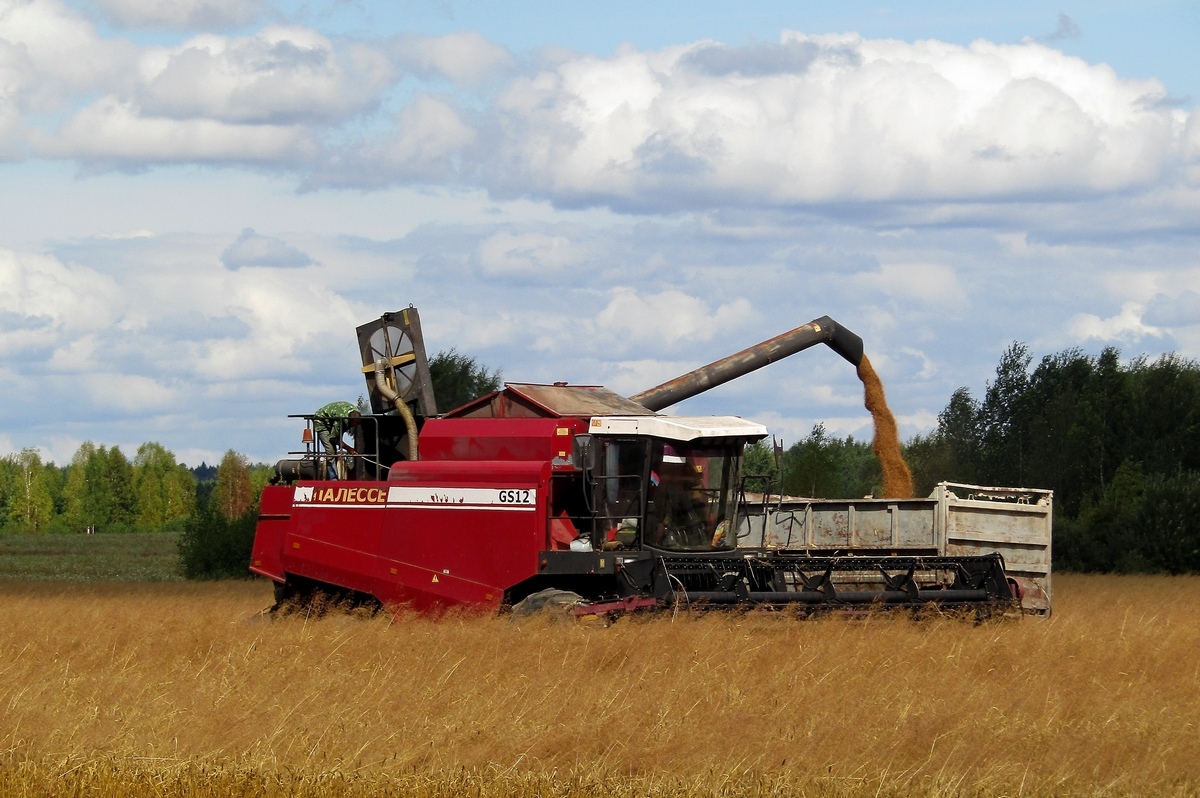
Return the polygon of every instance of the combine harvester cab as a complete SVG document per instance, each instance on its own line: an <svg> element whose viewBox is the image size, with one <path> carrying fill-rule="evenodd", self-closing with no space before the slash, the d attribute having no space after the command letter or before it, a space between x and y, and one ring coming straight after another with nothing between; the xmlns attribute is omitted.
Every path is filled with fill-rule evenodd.
<svg viewBox="0 0 1200 798"><path fill-rule="evenodd" d="M673 606L835 608L955 606L990 612L1014 610L1030 595L1029 612L1049 610L1049 506L1044 504L997 507L982 536L962 526L957 497L942 485L933 499L843 502L747 502L741 487L741 459L746 445L766 436L766 428L737 417L667 417L656 410L816 343L825 343L852 363L863 354L859 338L825 318L627 400L599 386L514 384L438 417L433 404L416 310L411 308L358 328L372 408L357 428L355 455L340 458L339 479L328 479L327 457L312 446L277 465L277 478L264 492L250 570L275 580L279 600L319 590L354 597L373 597L389 607L431 611L457 606L495 609L564 600L579 614L608 614ZM1041 547L1045 569L1026 582L1005 572L1005 557ZM1033 505L1045 512L1035 541L1027 527L1010 522Z"/></svg>

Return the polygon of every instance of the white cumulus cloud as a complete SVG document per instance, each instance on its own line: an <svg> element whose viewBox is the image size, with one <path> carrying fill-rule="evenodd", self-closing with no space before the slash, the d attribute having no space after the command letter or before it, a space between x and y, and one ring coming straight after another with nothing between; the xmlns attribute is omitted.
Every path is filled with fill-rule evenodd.
<svg viewBox="0 0 1200 798"><path fill-rule="evenodd" d="M1200 111L1193 111L1190 115L1185 132L1183 154L1187 178L1192 186L1200 187Z"/></svg>
<svg viewBox="0 0 1200 798"><path fill-rule="evenodd" d="M163 162L266 163L302 169L318 151L318 138L324 130L373 111L399 74L390 57L376 46L349 39L336 43L312 29L271 24L247 36L197 35L174 47L137 45L127 40L102 38L89 21L55 0L0 2L0 157L19 155L27 140L39 155L136 168ZM186 2L174 10L194 15L216 6Z"/></svg>
<svg viewBox="0 0 1200 798"><path fill-rule="evenodd" d="M55 134L35 137L39 148L44 155L75 158L91 161L126 163L133 165L179 161L260 163L304 161L316 153L316 145L310 132L300 127L277 125L238 125L207 118L185 119L145 116L134 106L108 96L97 101L66 121Z"/></svg>
<svg viewBox="0 0 1200 798"><path fill-rule="evenodd" d="M1156 81L1121 79L1106 65L1092 65L1035 42L1001 45L980 41L966 47L934 41L869 40L855 35L808 36L787 32L777 47L732 48L710 42L651 51L626 50L611 58L576 57L508 87L494 109L505 147L494 180L497 190L532 191L566 202L603 201L637 208L1018 196L1037 192L1055 195L1112 191L1154 182L1178 146L1187 115L1164 105L1165 88Z"/></svg>
<svg viewBox="0 0 1200 798"><path fill-rule="evenodd" d="M448 100L420 93L412 103L396 114L393 129L390 134L360 144L356 149L336 154L322 167L319 177L311 179L310 183L336 186L377 187L402 182L433 182L456 179L462 154L473 149L477 143L478 133Z"/></svg>
<svg viewBox="0 0 1200 798"><path fill-rule="evenodd" d="M227 381L285 374L291 376L308 373L312 364L306 357L313 343L348 335L360 322L350 303L330 288L318 282L296 279L289 273L277 270L244 270L230 273L222 281L226 292L223 301L231 315L245 324L247 332L243 335L209 339L193 347L196 373L206 380Z"/></svg>
<svg viewBox="0 0 1200 798"><path fill-rule="evenodd" d="M298 268L312 264L313 260L308 254L278 238L259 234L251 228L245 228L236 240L222 252L221 260L229 269L236 269L247 266L259 266L283 268Z"/></svg>
<svg viewBox="0 0 1200 798"><path fill-rule="evenodd" d="M1082 313L1073 315L1068 326L1069 333L1080 341L1092 339L1103 341L1135 341L1145 337L1162 337L1162 330L1144 323L1142 316L1145 309L1140 303L1128 302L1122 305L1120 312L1105 319L1095 314Z"/></svg>
<svg viewBox="0 0 1200 798"><path fill-rule="evenodd" d="M625 351L656 353L671 349L681 343L691 344L711 340L720 328L726 331L737 321L751 314L750 302L743 298L735 298L713 309L704 299L676 290L668 290L657 293L642 293L634 289L622 287L612 290L610 302L595 316L596 335L616 352Z"/></svg>
<svg viewBox="0 0 1200 798"><path fill-rule="evenodd" d="M0 249L0 342L0 352L7 356L30 355L55 346L64 336L78 336L110 326L119 319L126 301L116 281L89 268L69 265L49 256Z"/></svg>
<svg viewBox="0 0 1200 798"><path fill-rule="evenodd" d="M55 0L0 0L0 134L6 121L10 124L25 114L51 112L60 109L80 95L105 85L120 82L135 61L138 49L127 41L105 39L99 35L92 24L62 3Z"/></svg>
<svg viewBox="0 0 1200 798"><path fill-rule="evenodd" d="M573 207L598 205L647 212L771 206L1094 197L1184 181L1200 186L1200 122L1172 104L1159 81L1122 78L1106 65L1087 63L1033 39L1007 46L981 40L965 46L930 40L912 42L784 31L777 43L730 46L707 40L652 50L622 49L609 57L546 50L532 68L476 32L440 36L330 37L310 27L270 23L242 36L202 32L174 45L148 45L101 34L84 15L59 0L0 0L0 158L21 157L30 145L40 155L131 168L169 162L268 164L293 171L302 187L453 183L488 188L497 198L528 197ZM272 14L262 3L225 0L93 0L94 6L116 25L206 31L252 24ZM446 95L431 94L428 82L446 80Z"/></svg>
<svg viewBox="0 0 1200 798"><path fill-rule="evenodd" d="M137 95L144 114L181 118L201 117L239 123L285 123L343 119L375 106L382 91L392 83L396 74L387 56L366 44L351 42L337 50L329 39L312 30L298 27L270 26L250 37L198 36L175 48L150 50L141 58L140 71L143 83Z"/></svg>
<svg viewBox="0 0 1200 798"><path fill-rule="evenodd" d="M266 0L92 0L95 7L110 21L118 26L130 28L180 30L208 30L234 28L254 22L267 13L270 7Z"/></svg>
<svg viewBox="0 0 1200 798"><path fill-rule="evenodd" d="M473 32L461 32L438 37L407 35L398 38L391 49L397 63L424 79L443 77L455 83L470 85L501 77L514 66L514 59L506 49Z"/></svg>

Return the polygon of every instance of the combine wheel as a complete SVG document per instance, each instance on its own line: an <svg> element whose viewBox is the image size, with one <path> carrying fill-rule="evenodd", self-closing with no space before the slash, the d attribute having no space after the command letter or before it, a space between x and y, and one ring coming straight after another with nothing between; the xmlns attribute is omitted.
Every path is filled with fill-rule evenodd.
<svg viewBox="0 0 1200 798"><path fill-rule="evenodd" d="M573 608L585 602L582 596L573 592L559 589L550 588L532 594L513 605L511 612L513 618L525 618L537 615L567 618L571 617Z"/></svg>

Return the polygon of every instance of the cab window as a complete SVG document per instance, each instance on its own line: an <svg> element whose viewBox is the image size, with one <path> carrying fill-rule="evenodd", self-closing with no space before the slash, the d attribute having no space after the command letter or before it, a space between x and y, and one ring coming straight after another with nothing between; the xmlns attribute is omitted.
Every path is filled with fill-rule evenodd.
<svg viewBox="0 0 1200 798"><path fill-rule="evenodd" d="M735 545L733 506L735 502L734 485L739 459L729 447L699 447L657 441L652 448L648 488L647 516L645 541L648 545L669 550L698 551L730 549Z"/></svg>

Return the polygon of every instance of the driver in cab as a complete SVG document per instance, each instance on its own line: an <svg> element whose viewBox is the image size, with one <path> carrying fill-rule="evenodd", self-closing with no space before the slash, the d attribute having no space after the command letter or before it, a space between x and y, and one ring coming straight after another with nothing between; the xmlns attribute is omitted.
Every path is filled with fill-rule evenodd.
<svg viewBox="0 0 1200 798"><path fill-rule="evenodd" d="M686 458L677 454L671 446L666 446L660 468L651 471L651 499L654 505L650 515L650 544L670 549L693 549L708 548L710 537L707 529L706 512L707 501L703 490L700 467L688 462Z"/></svg>

